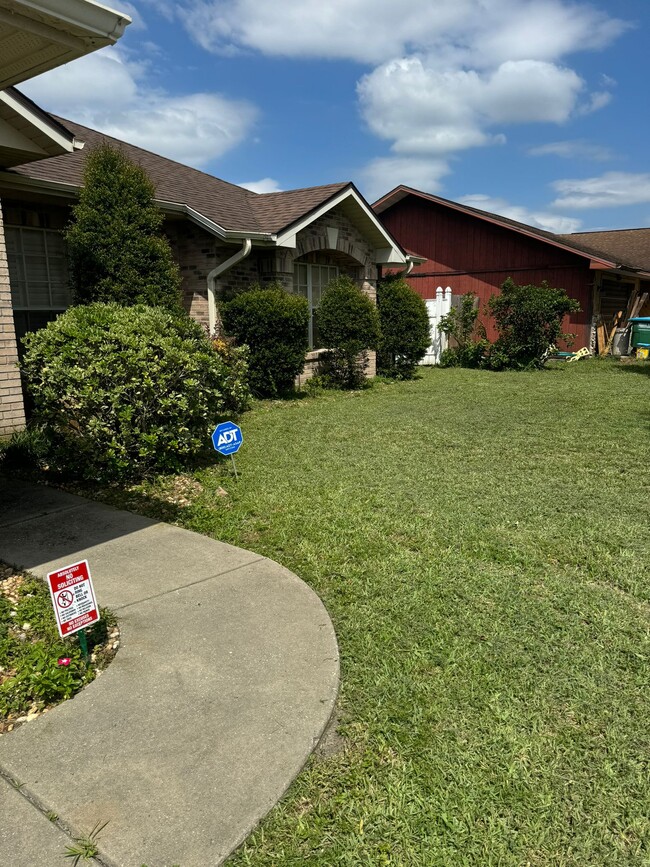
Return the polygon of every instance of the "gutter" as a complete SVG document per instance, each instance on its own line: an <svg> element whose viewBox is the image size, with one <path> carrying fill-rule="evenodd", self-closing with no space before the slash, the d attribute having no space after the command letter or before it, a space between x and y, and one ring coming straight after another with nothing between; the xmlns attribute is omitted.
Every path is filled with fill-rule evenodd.
<svg viewBox="0 0 650 867"><path fill-rule="evenodd" d="M216 289L216 281L221 275L242 261L250 254L252 247L252 242L250 238L245 238L241 249L224 262L219 265L209 273L207 277L208 295L208 311L209 333L211 337L214 333L216 328L217 322Z"/></svg>

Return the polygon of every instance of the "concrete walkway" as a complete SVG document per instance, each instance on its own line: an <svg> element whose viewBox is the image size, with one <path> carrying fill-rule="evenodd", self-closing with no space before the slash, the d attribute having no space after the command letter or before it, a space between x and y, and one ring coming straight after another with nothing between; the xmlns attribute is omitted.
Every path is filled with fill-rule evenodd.
<svg viewBox="0 0 650 867"><path fill-rule="evenodd" d="M99 602L118 614L122 645L110 668L72 700L0 739L0 864L10 867L63 867L65 846L99 822L109 821L99 840L101 863L114 867L209 867L222 863L286 791L322 735L334 707L338 686L338 651L332 624L319 598L296 576L274 561L187 531L51 489L0 479L0 559L43 576L51 569L88 558ZM58 815L58 824L48 820L47 813Z"/></svg>

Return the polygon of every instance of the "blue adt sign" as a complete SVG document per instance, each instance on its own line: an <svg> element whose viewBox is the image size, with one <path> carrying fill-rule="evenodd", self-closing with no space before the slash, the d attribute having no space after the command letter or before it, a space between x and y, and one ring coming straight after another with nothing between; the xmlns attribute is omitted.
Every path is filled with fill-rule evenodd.
<svg viewBox="0 0 650 867"><path fill-rule="evenodd" d="M242 445L243 439L241 429L234 422L225 422L218 425L212 434L212 439L213 445L216 451L225 456L231 455L237 452Z"/></svg>

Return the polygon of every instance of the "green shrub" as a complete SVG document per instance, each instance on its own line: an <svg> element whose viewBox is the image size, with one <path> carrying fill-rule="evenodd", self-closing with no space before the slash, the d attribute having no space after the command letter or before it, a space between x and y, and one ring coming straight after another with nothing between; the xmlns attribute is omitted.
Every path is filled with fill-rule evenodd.
<svg viewBox="0 0 650 867"><path fill-rule="evenodd" d="M249 382L252 393L260 397L275 397L293 390L295 379L303 369L308 343L309 310L307 301L304 297L290 294L280 284L272 284L266 287L254 286L248 291L220 305L220 313L225 332L249 348Z"/></svg>
<svg viewBox="0 0 650 867"><path fill-rule="evenodd" d="M419 362L423 359L430 343L429 320L425 301L400 277L391 277L379 283L377 303L380 321L381 337L378 345L377 360L377 370L379 374L392 378L403 379L412 378Z"/></svg>
<svg viewBox="0 0 650 867"><path fill-rule="evenodd" d="M214 423L222 416L244 410L249 395L244 382L246 367L243 357L229 368L214 350L198 324L185 317L174 316L162 309L139 306L124 308L116 304L97 304L71 308L43 329L25 336L26 352L22 367L34 404L34 422L44 430L50 444L49 461L52 468L71 476L106 481L136 478L152 472L176 470L205 446Z"/></svg>
<svg viewBox="0 0 650 867"><path fill-rule="evenodd" d="M327 350L321 363L321 372L336 388L360 388L366 383L365 374L368 363L368 350L377 348L380 337L379 315L375 304L352 279L346 276L342 276L330 282L325 288L318 311L318 318L321 341Z"/></svg>
<svg viewBox="0 0 650 867"><path fill-rule="evenodd" d="M5 471L22 472L29 472L40 469L47 463L47 459L50 448L50 443L46 433L40 426L30 423L24 430L15 432L8 441L0 444L0 465Z"/></svg>
<svg viewBox="0 0 650 867"><path fill-rule="evenodd" d="M163 214L156 205L154 186L142 168L129 161L123 153L106 144L91 149L86 161L83 184L78 202L73 208L73 218L65 233L70 267L70 279L75 303L114 302L124 305L142 304L165 307L173 311L181 311L180 275L167 240L162 234Z"/></svg>
<svg viewBox="0 0 650 867"><path fill-rule="evenodd" d="M454 366L472 368L481 366L489 344L485 337L485 329L478 320L479 311L476 302L476 297L471 293L467 293L462 296L460 307L453 307L447 315L442 317L438 325L438 329L455 342L455 346L451 346L444 350L441 356L440 363L441 367L450 367Z"/></svg>
<svg viewBox="0 0 650 867"><path fill-rule="evenodd" d="M492 369L530 369L543 367L548 348L561 339L571 343L575 335L561 333L563 316L580 310L579 302L569 298L564 289L552 288L545 281L540 285L518 285L510 277L503 283L501 294L491 296L487 305L494 318L499 336L490 348L488 363Z"/></svg>

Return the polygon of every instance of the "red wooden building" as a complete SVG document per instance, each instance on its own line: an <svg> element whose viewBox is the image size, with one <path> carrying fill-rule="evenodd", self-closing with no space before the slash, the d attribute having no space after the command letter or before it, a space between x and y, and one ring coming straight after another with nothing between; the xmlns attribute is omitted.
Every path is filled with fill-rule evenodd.
<svg viewBox="0 0 650 867"><path fill-rule="evenodd" d="M450 286L454 297L470 292L479 297L481 312L489 299L509 276L519 285L538 284L545 279L551 286L565 289L569 296L579 301L582 310L565 322L566 330L576 334L575 348L594 345L594 328L602 320L609 324L612 316L625 305L633 289L650 279L650 229L586 233L575 235L557 235L484 211L399 185L372 206L386 227L404 248L427 258L407 275L408 283L425 299L434 298L438 286ZM491 340L497 336L487 315L481 315Z"/></svg>

